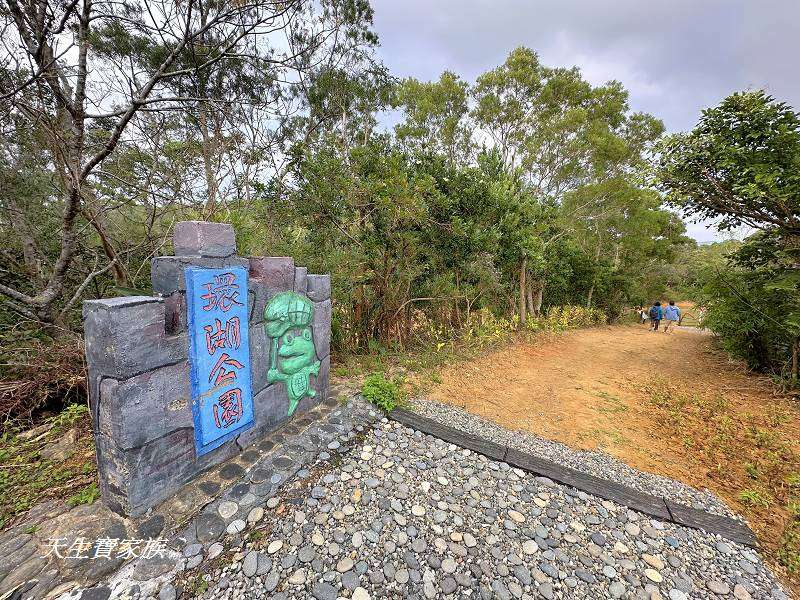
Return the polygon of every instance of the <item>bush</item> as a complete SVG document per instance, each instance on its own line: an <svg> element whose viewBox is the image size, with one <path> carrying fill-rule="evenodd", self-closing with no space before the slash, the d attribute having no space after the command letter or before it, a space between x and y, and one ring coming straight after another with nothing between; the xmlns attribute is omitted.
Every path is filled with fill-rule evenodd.
<svg viewBox="0 0 800 600"><path fill-rule="evenodd" d="M33 333L18 330L0 332L0 423L6 426L13 424L24 425L34 420L34 415L43 410L56 412L69 403L85 404L87 393L83 339L78 334L66 333L56 339L35 337Z"/></svg>
<svg viewBox="0 0 800 600"><path fill-rule="evenodd" d="M404 398L403 392L397 382L386 379L384 375L380 373L375 373L366 377L362 388L362 394L364 398L385 412L390 412L399 406L402 402Z"/></svg>
<svg viewBox="0 0 800 600"><path fill-rule="evenodd" d="M568 305L550 308L542 321L541 325L544 329L552 331L559 331L603 325L607 323L607 318L605 314L601 309L595 308L587 308L582 306Z"/></svg>

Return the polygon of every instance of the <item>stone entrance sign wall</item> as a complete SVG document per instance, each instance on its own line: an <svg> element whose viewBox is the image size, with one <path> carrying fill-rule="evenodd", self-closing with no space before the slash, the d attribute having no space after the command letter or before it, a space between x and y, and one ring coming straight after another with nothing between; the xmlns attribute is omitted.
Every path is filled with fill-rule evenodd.
<svg viewBox="0 0 800 600"><path fill-rule="evenodd" d="M153 296L133 296L84 302L84 326L90 394L102 498L115 512L136 517L174 494L182 485L210 467L228 459L297 415L325 400L328 394L331 308L329 275L312 275L288 257L237 257L233 227L227 224L193 221L176 223L173 240L175 255L152 259ZM227 349L227 367L212 370ZM218 300L237 311L219 311ZM237 289L227 288L227 301L219 286L240 285ZM232 372L236 378L235 387L229 378Z"/></svg>

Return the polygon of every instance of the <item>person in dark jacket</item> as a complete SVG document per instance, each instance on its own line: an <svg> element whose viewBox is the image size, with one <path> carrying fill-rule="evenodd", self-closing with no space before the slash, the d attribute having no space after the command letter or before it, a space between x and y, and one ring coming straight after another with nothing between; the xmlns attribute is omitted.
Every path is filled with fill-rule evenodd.
<svg viewBox="0 0 800 600"><path fill-rule="evenodd" d="M655 301L649 310L649 315L651 323L650 331L658 331L660 322L663 318L663 310L659 301Z"/></svg>

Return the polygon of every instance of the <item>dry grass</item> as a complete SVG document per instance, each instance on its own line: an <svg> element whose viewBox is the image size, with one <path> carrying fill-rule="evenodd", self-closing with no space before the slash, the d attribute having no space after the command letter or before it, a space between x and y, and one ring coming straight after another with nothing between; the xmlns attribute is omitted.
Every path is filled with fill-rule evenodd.
<svg viewBox="0 0 800 600"><path fill-rule="evenodd" d="M724 394L702 389L690 393L664 380L656 380L644 389L662 420L665 432L687 448L686 456L697 471L705 474L709 487L745 516L756 531L767 555L777 564L796 589L800 589L800 457L797 445L800 433L796 416L797 410L788 399L780 399L754 407L738 392L731 390Z"/></svg>
<svg viewBox="0 0 800 600"><path fill-rule="evenodd" d="M87 395L86 388L84 349L82 337L74 334L66 334L55 340L26 339L12 344L2 338L4 348L0 368L0 429L9 428L14 425L31 425L36 412L51 404L57 410L71 401L84 401Z"/></svg>

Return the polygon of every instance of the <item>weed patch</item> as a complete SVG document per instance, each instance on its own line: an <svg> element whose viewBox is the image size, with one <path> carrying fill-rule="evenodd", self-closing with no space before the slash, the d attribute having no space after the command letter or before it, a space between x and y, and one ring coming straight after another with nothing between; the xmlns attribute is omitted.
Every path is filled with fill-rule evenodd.
<svg viewBox="0 0 800 600"><path fill-rule="evenodd" d="M800 516L797 512L800 501L800 459L793 436L790 416L782 411L779 404L764 407L763 411L737 411L735 401L720 394L705 397L696 393L689 395L672 386L666 380L656 380L646 391L649 402L667 417L661 422L677 437L683 441L683 446L717 484L716 490L734 502L756 527L778 528L768 539L768 551L788 573L800 574Z"/></svg>
<svg viewBox="0 0 800 600"><path fill-rule="evenodd" d="M96 479L94 447L91 432L91 421L86 405L72 405L39 427L26 431L7 430L0 437L0 529L4 528L17 516L43 500L54 498L68 498L70 503L81 504L91 503L99 497ZM75 430L76 441L65 459L47 458L43 453L47 447L57 441L70 430Z"/></svg>
<svg viewBox="0 0 800 600"><path fill-rule="evenodd" d="M362 387L362 394L365 399L387 413L398 407L404 400L404 396L401 387L401 382L397 382L386 379L385 375L378 373L367 376Z"/></svg>

